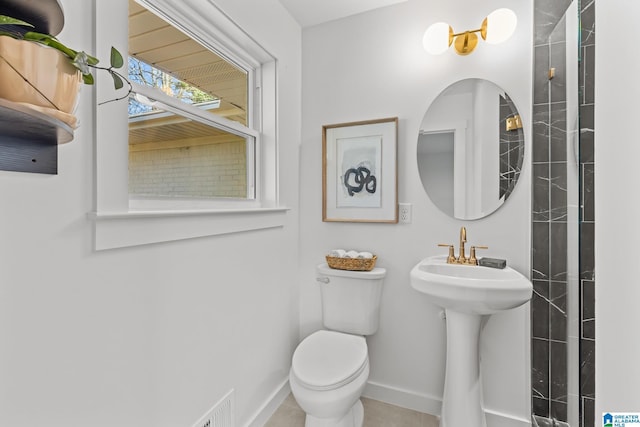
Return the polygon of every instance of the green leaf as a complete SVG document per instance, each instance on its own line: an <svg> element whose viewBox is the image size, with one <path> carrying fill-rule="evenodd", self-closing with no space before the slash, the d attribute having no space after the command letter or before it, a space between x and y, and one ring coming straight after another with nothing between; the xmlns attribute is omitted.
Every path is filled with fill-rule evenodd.
<svg viewBox="0 0 640 427"><path fill-rule="evenodd" d="M47 45L56 38L50 35L31 31L24 33L24 40L32 41L36 41Z"/></svg>
<svg viewBox="0 0 640 427"><path fill-rule="evenodd" d="M87 63L90 65L96 65L99 63L99 59L88 54L87 55Z"/></svg>
<svg viewBox="0 0 640 427"><path fill-rule="evenodd" d="M21 20L4 15L0 15L0 25L18 25L31 27L35 27L31 24Z"/></svg>
<svg viewBox="0 0 640 427"><path fill-rule="evenodd" d="M124 61L122 56L118 50L111 46L111 50L110 63L113 68L120 68L124 65Z"/></svg>
<svg viewBox="0 0 640 427"><path fill-rule="evenodd" d="M28 32L24 34L24 40L32 41L40 43L49 46L58 50L67 56L72 60L75 60L78 52L74 50L69 48L63 44L54 37L50 35L34 32Z"/></svg>
<svg viewBox="0 0 640 427"><path fill-rule="evenodd" d="M93 75L89 73L90 74L83 74L83 80L84 84L91 85L95 84L94 83L94 79Z"/></svg>
<svg viewBox="0 0 640 427"><path fill-rule="evenodd" d="M116 74L112 72L110 73L112 77L114 82L114 86L116 90L121 89L124 85L124 84L121 78Z"/></svg>

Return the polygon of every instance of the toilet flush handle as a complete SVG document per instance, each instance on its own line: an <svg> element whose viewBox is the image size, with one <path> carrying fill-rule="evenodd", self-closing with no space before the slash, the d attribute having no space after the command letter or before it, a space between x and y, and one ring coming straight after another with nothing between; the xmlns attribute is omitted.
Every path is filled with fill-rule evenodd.
<svg viewBox="0 0 640 427"><path fill-rule="evenodd" d="M327 284L330 283L330 279L327 277L321 277L321 276L316 278L316 281L319 282Z"/></svg>

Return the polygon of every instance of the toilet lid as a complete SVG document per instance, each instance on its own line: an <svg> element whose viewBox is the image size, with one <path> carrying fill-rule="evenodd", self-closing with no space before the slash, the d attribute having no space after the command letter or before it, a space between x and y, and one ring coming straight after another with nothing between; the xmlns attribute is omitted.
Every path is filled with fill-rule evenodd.
<svg viewBox="0 0 640 427"><path fill-rule="evenodd" d="M319 390L335 389L350 382L360 374L366 368L368 360L366 342L364 337L337 332L321 330L312 334L303 340L295 350L292 361L292 370L297 379L308 388Z"/></svg>

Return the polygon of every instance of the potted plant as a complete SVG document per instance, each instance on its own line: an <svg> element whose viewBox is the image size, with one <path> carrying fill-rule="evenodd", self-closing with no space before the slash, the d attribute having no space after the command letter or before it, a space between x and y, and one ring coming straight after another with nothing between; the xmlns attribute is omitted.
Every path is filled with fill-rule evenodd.
<svg viewBox="0 0 640 427"><path fill-rule="evenodd" d="M111 47L110 64L107 68L99 65L98 59L84 52L69 48L52 35L31 31L32 25L24 21L0 14L0 97L10 101L25 104L37 110L61 120L74 128L77 123L73 115L81 82L91 85L95 81L91 70L104 70L112 76L115 89L122 89L126 82L129 86L129 90L125 95L114 100L126 98L131 91L131 85L127 79L116 70L124 66L124 59L117 49Z"/></svg>

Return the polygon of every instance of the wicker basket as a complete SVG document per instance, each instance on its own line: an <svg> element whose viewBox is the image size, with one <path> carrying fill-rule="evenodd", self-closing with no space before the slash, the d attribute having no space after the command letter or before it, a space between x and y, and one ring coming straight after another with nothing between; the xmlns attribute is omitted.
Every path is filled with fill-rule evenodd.
<svg viewBox="0 0 640 427"><path fill-rule="evenodd" d="M342 270L357 271L371 271L375 266L377 258L375 254L372 258L368 259L358 258L342 258L336 257L326 256L326 261L330 268Z"/></svg>

